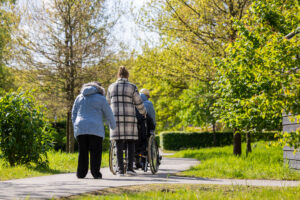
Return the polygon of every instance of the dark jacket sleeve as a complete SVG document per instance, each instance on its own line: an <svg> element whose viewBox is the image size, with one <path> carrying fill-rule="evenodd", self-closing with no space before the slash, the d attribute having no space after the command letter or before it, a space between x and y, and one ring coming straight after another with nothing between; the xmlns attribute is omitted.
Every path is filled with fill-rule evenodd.
<svg viewBox="0 0 300 200"><path fill-rule="evenodd" d="M146 117L147 123L147 127L148 131L152 131L156 129L154 128L156 128L152 118L151 117L147 112L147 119Z"/></svg>

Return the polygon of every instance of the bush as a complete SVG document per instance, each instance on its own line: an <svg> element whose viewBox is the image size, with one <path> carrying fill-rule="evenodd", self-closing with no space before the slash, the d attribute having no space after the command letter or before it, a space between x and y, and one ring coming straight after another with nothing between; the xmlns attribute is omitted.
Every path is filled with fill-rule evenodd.
<svg viewBox="0 0 300 200"><path fill-rule="evenodd" d="M66 121L64 120L56 122L54 122L52 124L53 128L57 131L55 131L53 144L54 144L54 149L57 151L62 150L60 151L65 151L66 149Z"/></svg>
<svg viewBox="0 0 300 200"><path fill-rule="evenodd" d="M57 152L58 150L65 151L66 149L66 121L64 120L60 121L51 123L56 130L56 132L54 135L54 148ZM106 125L105 128L105 138L103 141L102 146L102 150L104 151L108 151L110 146L109 133L109 129ZM77 151L78 151L78 144L75 140L74 146L74 150Z"/></svg>
<svg viewBox="0 0 300 200"><path fill-rule="evenodd" d="M214 146L213 139L213 133L209 132L163 132L160 134L161 140L161 144L165 150L177 150L191 148L199 148L212 147ZM233 140L233 132L217 132L216 135L216 146L220 146L231 145ZM251 139L252 141L265 140L265 141L274 140L274 136L276 132L264 132L262 133L256 133L252 134L252 138ZM244 134L242 136L242 141L246 141Z"/></svg>
<svg viewBox="0 0 300 200"><path fill-rule="evenodd" d="M157 136L156 134L155 139L157 143L158 147L161 147L160 142L160 136Z"/></svg>
<svg viewBox="0 0 300 200"><path fill-rule="evenodd" d="M39 164L43 164L47 165L47 156L46 152L52 147L52 138L53 130L50 125L45 119L40 107L36 106L33 96L28 92L20 92L18 93L8 93L0 99L0 147L3 155L2 156L11 166L15 166L17 164L28 164L32 162Z"/></svg>

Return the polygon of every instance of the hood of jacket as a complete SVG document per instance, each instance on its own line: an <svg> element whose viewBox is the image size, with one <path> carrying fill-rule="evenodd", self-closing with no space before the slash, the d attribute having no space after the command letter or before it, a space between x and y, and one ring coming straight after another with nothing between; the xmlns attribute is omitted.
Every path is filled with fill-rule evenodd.
<svg viewBox="0 0 300 200"><path fill-rule="evenodd" d="M105 89L97 84L95 83L86 83L88 84L84 84L81 89L81 95L82 93L85 97L86 96L98 93L99 94L103 95L104 97L105 93Z"/></svg>
<svg viewBox="0 0 300 200"><path fill-rule="evenodd" d="M143 100L143 102L148 100L148 98L145 94L141 93L140 95L142 100Z"/></svg>

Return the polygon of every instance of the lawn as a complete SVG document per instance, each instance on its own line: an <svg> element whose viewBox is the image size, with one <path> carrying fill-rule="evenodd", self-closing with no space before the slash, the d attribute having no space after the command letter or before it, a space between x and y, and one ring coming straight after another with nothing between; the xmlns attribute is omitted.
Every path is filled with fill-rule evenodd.
<svg viewBox="0 0 300 200"><path fill-rule="evenodd" d="M12 167L8 166L1 158L0 160L0 179L1 181L6 180L23 178L48 175L61 173L76 172L77 166L78 157L78 153L66 154L68 153L51 151L52 152L48 152L49 166L49 168L44 168L38 167L34 165L30 166L24 166L24 165ZM101 167L107 167L108 165L108 152L104 152L102 156L102 163Z"/></svg>
<svg viewBox="0 0 300 200"><path fill-rule="evenodd" d="M264 187L242 186L209 185L200 185L178 184L177 185L171 184L157 184L155 185L151 185L135 186L116 188L111 188L104 190L99 191L92 194L77 196L70 197L65 199L88 200L121 200L125 199L138 200L142 199L144 200L148 199L179 200L194 200L198 199L205 200L218 199L222 200L227 199L233 200L272 199L279 199L283 200L300 199L300 187L292 187L288 188L284 187Z"/></svg>
<svg viewBox="0 0 300 200"><path fill-rule="evenodd" d="M261 142L253 144L253 152L247 157L245 153L238 157L233 155L233 147L229 146L213 148L206 148L194 150L183 150L176 153L171 157L195 158L202 163L192 168L177 175L186 176L213 178L220 178L253 179L265 179L288 180L300 180L300 172L288 168L283 161L283 152L281 147L268 147L265 143ZM245 144L243 144L243 151L245 148Z"/></svg>

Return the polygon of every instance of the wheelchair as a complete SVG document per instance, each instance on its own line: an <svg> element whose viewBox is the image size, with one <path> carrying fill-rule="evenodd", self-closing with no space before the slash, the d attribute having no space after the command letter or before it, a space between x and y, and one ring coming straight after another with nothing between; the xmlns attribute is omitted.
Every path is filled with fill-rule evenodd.
<svg viewBox="0 0 300 200"><path fill-rule="evenodd" d="M160 155L158 145L156 140L155 139L155 135L153 131L149 136L146 141L143 142L144 143L146 142L146 144L139 144L139 141L136 145L137 152L136 150L135 161L135 163L136 169L140 169L147 173L149 167L153 175L154 173L155 175L158 171L160 163L161 165L161 161L162 157ZM139 146L144 146L144 148L141 148L137 149L137 147Z"/></svg>
<svg viewBox="0 0 300 200"><path fill-rule="evenodd" d="M136 169L140 169L147 173L148 169L149 167L152 173L152 174L156 174L158 172L159 166L161 162L162 157L160 155L158 145L155 139L155 135L154 131L142 131L139 128L139 139L136 143L135 148L136 149L135 156L135 160L134 162ZM110 170L114 175L118 172L117 151L116 143L115 141L111 141L110 145L109 154L109 166ZM127 143L126 145L125 143L123 152L124 164L124 170L125 174L126 172L128 161ZM145 119L142 123L145 123L146 130L147 130L147 123Z"/></svg>

